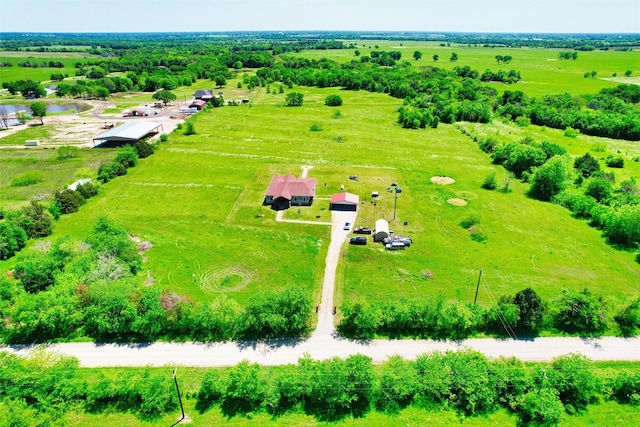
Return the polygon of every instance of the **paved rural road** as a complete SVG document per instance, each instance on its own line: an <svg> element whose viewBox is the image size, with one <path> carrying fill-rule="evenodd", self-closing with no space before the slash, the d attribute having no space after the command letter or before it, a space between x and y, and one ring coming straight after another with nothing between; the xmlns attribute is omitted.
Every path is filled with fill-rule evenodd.
<svg viewBox="0 0 640 427"><path fill-rule="evenodd" d="M622 360L627 361L640 361L640 338L627 339L611 337L592 339L549 337L526 340L469 339L462 341L398 340L378 340L362 342L341 339L333 336L314 336L309 339L298 341L285 340L277 341L203 344L191 343L162 343L126 345L120 344L71 343L48 345L47 349L78 358L82 367L143 366L175 365L205 367L232 366L245 359L264 365L278 365L294 363L306 353L314 359L327 359L335 356L344 357L359 353L372 357L374 362L381 362L396 354L408 359L414 359L417 355L433 351L456 350L466 348L477 350L490 357L505 356L514 356L524 361L548 361L557 356L576 351L596 361ZM0 349L23 354L28 352L36 346L2 346Z"/></svg>

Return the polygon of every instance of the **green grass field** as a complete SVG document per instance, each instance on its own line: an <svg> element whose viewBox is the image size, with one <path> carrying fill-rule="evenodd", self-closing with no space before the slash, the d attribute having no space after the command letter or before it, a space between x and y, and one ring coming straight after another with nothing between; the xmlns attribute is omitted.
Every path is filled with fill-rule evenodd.
<svg viewBox="0 0 640 427"><path fill-rule="evenodd" d="M355 41L362 55L368 55L375 50L375 45L379 46L378 50L390 51L394 50L402 52L402 61L409 61L414 67L433 66L445 69L451 69L456 66L463 67L467 65L481 73L488 69L495 72L501 69L507 71L512 69L519 70L523 80L515 85L496 83L487 84L500 92L504 90L520 90L531 96L536 96L565 93L578 94L595 93L605 87L615 87L618 83L602 79L611 78L614 72L621 78L627 70L631 70L636 82L640 79L640 51L636 50L631 52L603 51L579 52L577 60L558 60L558 53L563 49L519 48L490 48L462 46L453 44L449 47L441 47L437 42L393 41L367 41ZM319 59L325 57L334 58L341 62L359 58L354 55L355 48L335 51L320 50L306 51L297 54L304 57ZM507 64L497 64L496 55L509 55L513 57L512 62ZM584 73L597 70L597 79L584 78ZM416 62L412 57L415 50L422 52L422 58ZM448 61L452 52L456 52L459 58L457 62ZM432 58L435 53L440 57L436 63Z"/></svg>

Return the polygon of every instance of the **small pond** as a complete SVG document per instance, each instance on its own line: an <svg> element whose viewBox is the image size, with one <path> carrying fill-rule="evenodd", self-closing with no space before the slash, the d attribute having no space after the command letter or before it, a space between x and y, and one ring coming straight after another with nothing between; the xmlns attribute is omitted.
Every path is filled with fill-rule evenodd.
<svg viewBox="0 0 640 427"><path fill-rule="evenodd" d="M32 114L29 105L15 104L6 104L4 105L0 105L0 115L7 114L9 115L14 114L19 111L25 111L29 114ZM63 105L57 104L48 104L46 109L47 113L57 113L70 111L73 112L77 112L77 108L76 104L67 104Z"/></svg>

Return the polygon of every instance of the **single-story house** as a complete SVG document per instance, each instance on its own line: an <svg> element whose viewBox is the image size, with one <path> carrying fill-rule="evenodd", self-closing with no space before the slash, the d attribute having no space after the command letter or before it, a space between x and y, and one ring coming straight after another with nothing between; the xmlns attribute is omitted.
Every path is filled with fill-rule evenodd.
<svg viewBox="0 0 640 427"><path fill-rule="evenodd" d="M207 102L204 100L200 99L196 99L188 106L191 108L197 108L198 110L202 110L206 105Z"/></svg>
<svg viewBox="0 0 640 427"><path fill-rule="evenodd" d="M315 194L317 178L297 178L291 174L283 175L276 174L273 177L265 194L264 205L271 205L277 210L289 208L291 206L308 206L312 205Z"/></svg>
<svg viewBox="0 0 640 427"><path fill-rule="evenodd" d="M330 210L351 211L356 211L359 201L359 196L351 193L345 192L333 194L331 198L330 206Z"/></svg>
<svg viewBox="0 0 640 427"><path fill-rule="evenodd" d="M390 235L389 230L389 222L383 219L378 219L375 224L375 228L373 232L373 238L374 242L381 242Z"/></svg>

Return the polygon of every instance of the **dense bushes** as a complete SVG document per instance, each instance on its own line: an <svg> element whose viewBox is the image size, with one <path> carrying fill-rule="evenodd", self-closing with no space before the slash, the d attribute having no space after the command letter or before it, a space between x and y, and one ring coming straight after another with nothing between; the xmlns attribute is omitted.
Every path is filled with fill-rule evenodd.
<svg viewBox="0 0 640 427"><path fill-rule="evenodd" d="M308 355L300 358L297 364L267 368L244 360L232 368L208 370L200 382L190 380L182 399L196 399L195 407L201 414L217 406L225 417L245 416L250 419L254 413L266 412L276 417L291 413L305 413L325 423L366 416L373 409L393 415L409 405L434 411L454 409L461 417L487 415L501 408L516 415L519 425L556 425L561 416L585 411L601 398L614 400L623 405L640 403L640 375L624 368L616 373L599 367L577 353L561 356L546 364L526 365L516 358L490 359L472 350L425 353L413 360L404 360L397 356L391 357L375 370L371 358L357 354L344 359L313 360ZM167 414L179 414L178 401L170 369L159 368L104 370L86 373L79 369L77 359L58 356L40 349L25 358L5 352L0 355L0 425L10 425L35 419L46 424L61 424L65 413L72 410L98 414L119 412L130 413L145 421L155 421Z"/></svg>
<svg viewBox="0 0 640 427"><path fill-rule="evenodd" d="M8 259L23 248L26 244L27 238L26 232L20 227L5 220L0 222L0 260Z"/></svg>
<svg viewBox="0 0 640 427"><path fill-rule="evenodd" d="M345 319L337 326L340 333L349 337L370 339L377 336L433 338L438 339L460 339L479 333L514 337L516 333L528 336L535 335L544 330L552 330L589 335L596 335L606 332L611 325L611 314L607 311L602 299L593 295L586 289L581 292L566 291L558 298L546 304L533 289L527 288L511 296L502 296L495 305L488 308L446 300L442 295L418 301L400 300L375 303L369 305L345 303L341 308ZM619 325L625 325L623 333L627 335L635 332L640 326L640 310L636 301L616 314L615 318Z"/></svg>

